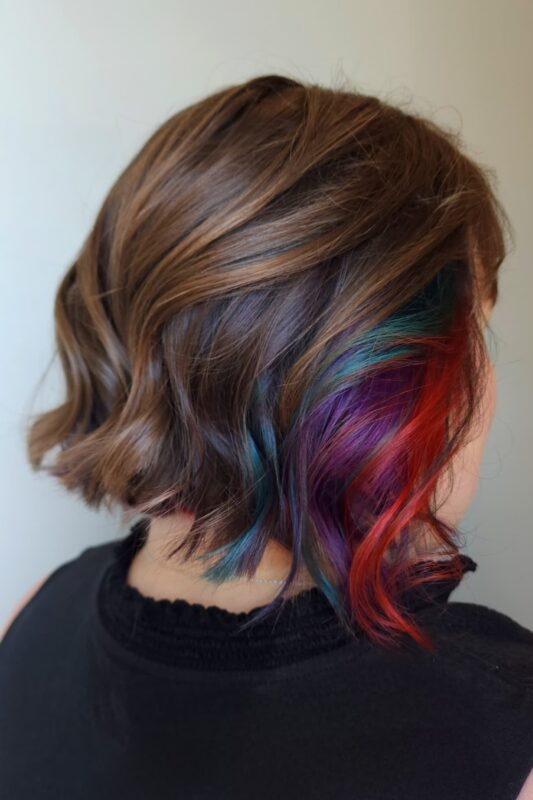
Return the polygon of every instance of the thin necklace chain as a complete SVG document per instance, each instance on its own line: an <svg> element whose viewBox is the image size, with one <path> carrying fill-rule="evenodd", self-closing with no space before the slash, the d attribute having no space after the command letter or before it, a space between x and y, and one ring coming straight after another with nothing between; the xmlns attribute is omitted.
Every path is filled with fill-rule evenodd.
<svg viewBox="0 0 533 800"><path fill-rule="evenodd" d="M185 574L191 577L191 575L187 570L168 565L168 564L152 554L149 549L144 544L142 551L152 563L155 563L164 568L180 574ZM247 583L251 582L256 583L264 583L280 585L284 584L287 579L278 579L253 577L251 578L231 578L228 582L237 583L242 582ZM436 553L422 556L420 560L431 560L436 561L445 560L449 560L450 555ZM308 581L293 581L291 585L296 586L310 586ZM203 576L195 576L200 578Z"/></svg>
<svg viewBox="0 0 533 800"><path fill-rule="evenodd" d="M168 565L159 558L151 554L150 550L144 544L142 551L152 563L156 563L161 567L168 569L181 574L186 574L190 577L192 576L187 570ZM239 582L270 583L280 585L285 583L286 579L261 578L255 577L250 578L232 578L228 580L233 583ZM309 586L309 581L293 581L291 585L295 586ZM203 576L195 576L200 578Z"/></svg>

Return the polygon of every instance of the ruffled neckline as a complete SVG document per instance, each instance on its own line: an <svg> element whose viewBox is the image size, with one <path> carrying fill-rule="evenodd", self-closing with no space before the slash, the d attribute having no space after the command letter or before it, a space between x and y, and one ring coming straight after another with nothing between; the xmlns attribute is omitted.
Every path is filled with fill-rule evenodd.
<svg viewBox="0 0 533 800"><path fill-rule="evenodd" d="M97 595L98 612L102 623L112 638L126 649L151 660L191 669L252 669L279 666L331 650L364 637L354 624L352 633L345 630L323 592L317 587L308 588L287 599L272 615L241 631L241 626L252 618L261 606L242 612L233 612L214 605L206 606L181 599L157 599L143 594L127 582L129 566L135 554L145 543L150 518L143 518L131 526L127 535L113 544L110 559L101 577ZM430 604L446 602L450 594L461 579L441 581L411 590L403 599L408 609L416 611ZM477 565L470 557L459 553L463 573L476 570Z"/></svg>

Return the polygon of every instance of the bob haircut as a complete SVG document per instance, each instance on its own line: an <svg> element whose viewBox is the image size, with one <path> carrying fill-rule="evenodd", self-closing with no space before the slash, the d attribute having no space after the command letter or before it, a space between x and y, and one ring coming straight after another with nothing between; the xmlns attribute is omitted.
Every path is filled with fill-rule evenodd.
<svg viewBox="0 0 533 800"><path fill-rule="evenodd" d="M404 594L413 586L463 576L457 529L437 516L435 485L474 430L490 363L484 338L481 303L498 295L498 270L506 254L505 229L511 225L492 188L492 171L467 157L458 135L419 115L347 87L333 89L274 74L226 87L176 113L154 132L112 186L81 249L59 284L54 309L57 347L66 382L64 403L34 416L27 431L31 467L48 471L93 507L120 505L125 512L161 517L180 509L197 515L185 541L171 542L165 557L211 559L204 576L216 582L254 574L268 540L275 539L292 553L292 567L279 594L253 617L252 624L275 609L303 563L348 630L354 619L373 642L394 646L407 636L429 651L435 646L409 610ZM428 531L450 559L420 559L412 549L422 531ZM58 446L50 465L43 457Z"/></svg>

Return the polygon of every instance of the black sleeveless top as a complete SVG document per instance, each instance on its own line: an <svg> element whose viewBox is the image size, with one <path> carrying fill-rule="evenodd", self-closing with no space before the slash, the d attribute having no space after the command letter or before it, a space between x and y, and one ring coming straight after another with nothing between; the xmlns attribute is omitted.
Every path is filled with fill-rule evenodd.
<svg viewBox="0 0 533 800"><path fill-rule="evenodd" d="M55 570L16 618L0 644L0 798L16 800L301 800L515 800L533 765L533 633L501 613L481 605L448 600L458 582L442 582L424 595L412 591L410 601L420 623L430 633L438 649L433 655L413 645L397 650L378 648L360 632L352 639L342 630L325 596L315 586L289 599L272 622L267 619L241 633L236 628L254 612L232 613L219 607L147 598L125 582L133 552L144 542L145 522L140 520L123 539L90 548ZM461 554L465 571L476 569L475 561Z"/></svg>

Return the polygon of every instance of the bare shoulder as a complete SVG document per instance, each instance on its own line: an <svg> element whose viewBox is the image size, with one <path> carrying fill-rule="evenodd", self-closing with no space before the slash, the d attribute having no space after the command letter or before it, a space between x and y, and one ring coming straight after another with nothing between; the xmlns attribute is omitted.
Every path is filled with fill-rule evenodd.
<svg viewBox="0 0 533 800"><path fill-rule="evenodd" d="M40 578L36 583L32 585L20 599L11 613L0 632L0 641L2 640L10 627L18 615L43 585L49 577L49 572L44 577Z"/></svg>
<svg viewBox="0 0 533 800"><path fill-rule="evenodd" d="M522 788L517 800L533 800L533 769L529 774L529 775L525 783Z"/></svg>

